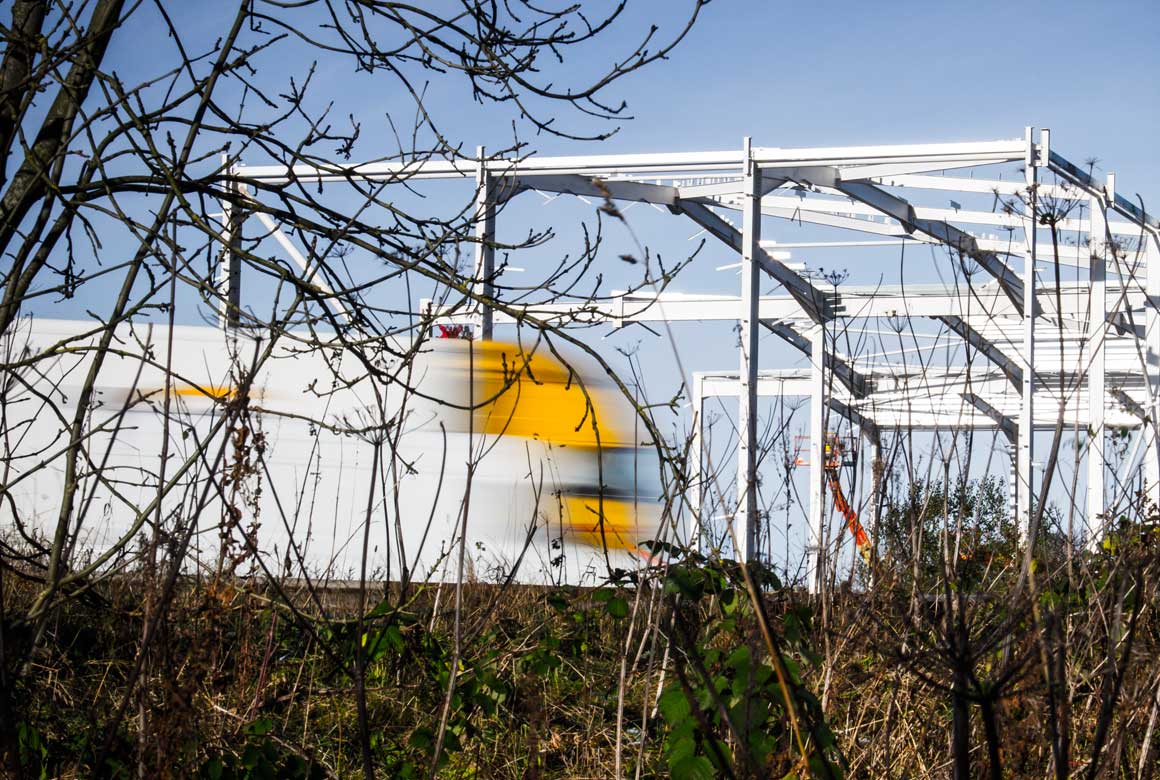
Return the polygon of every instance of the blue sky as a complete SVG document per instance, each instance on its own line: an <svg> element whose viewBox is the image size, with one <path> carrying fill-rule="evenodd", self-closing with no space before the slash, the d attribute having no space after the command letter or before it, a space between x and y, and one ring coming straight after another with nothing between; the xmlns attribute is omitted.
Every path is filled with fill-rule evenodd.
<svg viewBox="0 0 1160 780"><path fill-rule="evenodd" d="M1155 138L1160 122L1160 54L1156 45L1160 5L1147 2L823 2L751 2L714 0L705 7L699 22L666 62L659 62L611 86L606 97L626 100L634 116L610 142L583 145L587 151L649 151L736 147L747 133L760 146L798 146L1019 137L1025 124L1052 128L1057 147L1076 160L1096 155L1104 167L1118 170L1122 184L1146 194L1160 167ZM636 0L608 32L576 54L555 77L579 83L615 57L628 53L653 21L660 25L658 39L665 40L693 6L686 0ZM432 77L432 109L444 128L470 148L480 142L493 146L510 139L511 112L499 105L472 105L463 86L420 73L417 83ZM325 63L315 81L343 117L348 109L372 124L386 109L400 111L408 102L389 76L359 78L348 63ZM182 28L217 33L225 22L232 3L207 2L175 7ZM524 135L542 153L577 152L576 141ZM271 69L276 80L303 69L305 61L281 61ZM131 65L140 52L123 50L117 54ZM577 119L567 126L590 128Z"/></svg>
<svg viewBox="0 0 1160 780"><path fill-rule="evenodd" d="M702 22L668 63L635 77L624 91L638 120L627 125L616 143L626 148L732 146L747 132L757 144L787 146L981 139L1019 136L1025 124L1052 128L1055 145L1074 159L1099 156L1104 167L1118 169L1121 181L1146 193L1158 172L1157 131L1160 127L1160 47L1156 47L1160 7L1157 3L1022 2L770 3L712 2Z"/></svg>

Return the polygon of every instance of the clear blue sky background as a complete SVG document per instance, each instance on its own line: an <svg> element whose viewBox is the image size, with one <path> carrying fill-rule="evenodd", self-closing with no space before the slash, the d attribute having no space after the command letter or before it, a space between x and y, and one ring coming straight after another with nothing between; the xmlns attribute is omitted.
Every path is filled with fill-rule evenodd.
<svg viewBox="0 0 1160 780"><path fill-rule="evenodd" d="M733 147L748 133L758 145L783 146L970 140L1020 136L1025 125L1052 128L1054 145L1076 162L1095 155L1103 168L1117 170L1123 186L1160 197L1154 184L1160 167L1160 4L1153 2L828 2L802 3L716 2L707 6L704 18L669 61L632 77L622 89L637 120L626 124L615 144L623 149ZM681 2L644 3L641 10L678 9Z"/></svg>
<svg viewBox="0 0 1160 780"><path fill-rule="evenodd" d="M1101 168L1118 171L1121 185L1149 195L1160 168L1157 140L1160 123L1160 4L1144 0L1123 2L858 2L774 3L715 0L706 7L701 21L669 59L622 81L613 91L627 100L635 121L627 122L616 138L600 147L627 151L732 148L748 133L758 145L783 146L971 140L1020 136L1025 124L1053 129L1053 145L1075 161L1098 156ZM609 54L622 51L638 36L645 18L678 19L687 5L679 0L634 3L625 20L604 40ZM546 152L562 151L564 143L541 138L537 145Z"/></svg>

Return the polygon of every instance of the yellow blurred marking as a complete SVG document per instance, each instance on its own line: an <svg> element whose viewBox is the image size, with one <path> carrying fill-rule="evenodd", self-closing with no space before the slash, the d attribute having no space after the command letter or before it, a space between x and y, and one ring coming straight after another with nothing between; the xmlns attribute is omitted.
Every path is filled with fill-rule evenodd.
<svg viewBox="0 0 1160 780"><path fill-rule="evenodd" d="M235 393L234 387L226 386L217 386L209 385L204 387L184 386L178 386L173 388L173 393L178 396L189 397L208 397L220 400L228 399L234 397Z"/></svg>
<svg viewBox="0 0 1160 780"><path fill-rule="evenodd" d="M482 342L474 346L473 367L479 391L475 402L483 404L475 411L482 430L490 434L503 434L543 440L558 446L574 446L594 449L598 446L616 446L629 443L631 437L616 429L612 414L600 414L602 408L613 408L605 399L606 390L593 381L581 386L580 376L569 370L552 355L539 351L530 355L520 352L518 345L495 342Z"/></svg>
<svg viewBox="0 0 1160 780"><path fill-rule="evenodd" d="M603 514L603 530L600 521L601 501L595 496L563 495L564 530L570 537L583 544L600 549L604 548L637 552L639 543L649 534L641 530L634 518L632 502L613 498L605 497L602 504Z"/></svg>

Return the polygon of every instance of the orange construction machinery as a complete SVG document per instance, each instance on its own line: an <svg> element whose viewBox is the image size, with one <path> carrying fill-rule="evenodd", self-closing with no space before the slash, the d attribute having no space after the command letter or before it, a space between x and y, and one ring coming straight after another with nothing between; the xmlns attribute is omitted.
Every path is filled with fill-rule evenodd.
<svg viewBox="0 0 1160 780"><path fill-rule="evenodd" d="M842 489L840 482L840 470L844 467L851 467L857 464L857 451L856 440L851 437L843 437L833 433L825 433L822 457L825 476L834 500L834 506L844 518L848 528L854 539L857 550L867 565L871 564L871 540L859 520L858 514L851 506ZM808 456L809 449L808 442L809 437L799 436L796 443L797 455L794 465L809 465Z"/></svg>

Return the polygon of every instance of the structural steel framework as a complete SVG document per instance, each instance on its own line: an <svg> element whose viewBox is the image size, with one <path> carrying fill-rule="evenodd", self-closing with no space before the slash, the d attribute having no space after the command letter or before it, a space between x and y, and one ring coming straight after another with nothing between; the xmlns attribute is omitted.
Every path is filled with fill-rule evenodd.
<svg viewBox="0 0 1160 780"><path fill-rule="evenodd" d="M695 376L692 390L696 464L702 469L701 423L703 398L725 395L738 397L737 509L731 522L738 556L755 555L757 529L757 416L759 395L806 395L810 397L810 583L823 570L824 479L821 452L827 410L853 423L876 452L883 431L996 429L1011 442L1015 515L1024 534L1035 509L1035 430L1054 429L1060 422L1086 435L1086 516L1093 539L1106 513L1108 466L1106 436L1110 427L1137 429L1148 494L1155 500L1160 490L1156 427L1160 379L1160 222L1117 190L1113 173L1103 181L1053 151L1048 130L1027 129L1021 139L971 143L784 149L745 144L734 151L488 159L480 148L475 158L411 163L382 162L343 167L240 166L230 170L230 180L316 183L353 181L406 182L430 179L475 179L475 267L470 286L485 300L493 296L495 216L499 205L528 190L654 204L690 221L740 254L739 295L625 294L583 306L561 302L524 307L523 313L561 321L725 320L738 322L741 336L737 370ZM925 243L944 248L947 263L965 272L965 284L856 287L822 283L785 262L787 248L828 247L846 250ZM842 353L836 334L865 333L882 317L893 323L932 322L959 344L959 363L917 371L884 358ZM759 371L759 334L769 331L809 357L808 371ZM844 231L842 240L781 245L763 238L763 229L777 219ZM231 327L239 299L237 265L226 250L220 271L221 324ZM328 292L306 259L268 216L259 217L311 282ZM518 319L478 303L468 316L484 340L492 337L494 325ZM1021 166L1021 180L995 178L993 166ZM225 246L240 226L224 203ZM766 297L758 290L765 277L777 282L785 293ZM950 208L918 204L931 192L950 199ZM702 507L703 484L688 498L696 516ZM966 208L954 200L991 200L991 208ZM1060 280L1059 268L1069 268L1073 281L1044 283L1039 276ZM433 315L465 319L449 310Z"/></svg>

